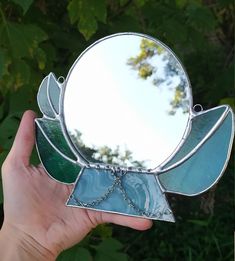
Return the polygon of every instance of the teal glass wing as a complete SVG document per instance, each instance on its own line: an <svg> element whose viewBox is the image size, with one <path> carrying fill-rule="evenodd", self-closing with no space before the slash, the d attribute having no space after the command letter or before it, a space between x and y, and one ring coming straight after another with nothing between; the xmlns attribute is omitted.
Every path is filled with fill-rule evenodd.
<svg viewBox="0 0 235 261"><path fill-rule="evenodd" d="M77 158L76 157L71 150L65 138L61 128L60 121L58 120L53 120L42 118L40 119L38 119L35 121L38 128L40 128L40 130L46 139L50 141L64 156L66 159L66 157L73 160L74 161L76 161Z"/></svg>
<svg viewBox="0 0 235 261"><path fill-rule="evenodd" d="M59 113L59 109L60 89L59 85L57 82L53 74L51 72L49 75L44 78L39 88L39 90L37 96L38 105L39 107L41 112L46 116L52 119L55 119L57 114Z"/></svg>
<svg viewBox="0 0 235 261"><path fill-rule="evenodd" d="M68 155L71 155L71 151L69 152L66 148L67 144L61 133L61 129L56 129L56 125L54 121L52 124L46 120L41 119L36 121L36 141L38 153L41 161L43 165L47 172L50 176L58 181L65 183L74 183L81 169L80 165L78 165L76 161L69 158ZM59 143L53 143L50 141L55 141L58 137L62 137ZM46 124L47 128L51 126L51 130L50 127L48 132L46 128L42 129ZM59 144L59 148L55 147ZM62 150L63 144L65 146ZM39 125L42 124L42 126Z"/></svg>
<svg viewBox="0 0 235 261"><path fill-rule="evenodd" d="M234 133L233 122L233 113L230 109L222 123L217 128L211 137L205 141L203 145L199 148L197 152L191 156L188 160L184 161L182 164L175 168L159 175L159 179L161 183L168 193L169 192L183 194L189 196L196 195L203 192L207 190L216 183L224 171L230 154L232 141Z"/></svg>
<svg viewBox="0 0 235 261"><path fill-rule="evenodd" d="M59 97L60 99L60 87L55 77L51 72L48 76L48 84L47 89L48 93L48 97L50 101L50 103L53 109L56 114L59 114L59 108L60 102Z"/></svg>
<svg viewBox="0 0 235 261"><path fill-rule="evenodd" d="M75 188L70 197L67 203L68 206L82 207L97 210L134 216L139 216L154 219L174 222L174 218L166 199L165 195L161 189L155 176L153 175L142 173L142 174L131 172L113 171L109 169L100 169L84 168L78 178Z"/></svg>
<svg viewBox="0 0 235 261"><path fill-rule="evenodd" d="M190 133L189 133L184 142L177 152L162 168L163 170L167 168L181 160L188 155L191 151L195 149L195 147L199 145L199 144L213 128L217 122L221 119L228 108L228 106L227 105L223 105L212 109L208 111L203 112L192 118L191 127Z"/></svg>

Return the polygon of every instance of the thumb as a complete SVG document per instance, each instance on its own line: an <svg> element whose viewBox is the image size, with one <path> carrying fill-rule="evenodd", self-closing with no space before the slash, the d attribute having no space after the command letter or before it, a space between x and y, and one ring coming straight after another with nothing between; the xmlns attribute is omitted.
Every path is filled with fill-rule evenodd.
<svg viewBox="0 0 235 261"><path fill-rule="evenodd" d="M142 218L138 217L133 217L124 215L120 215L103 212L102 213L102 221L105 223L111 223L115 224L132 228L138 230L144 230L149 229L152 225L152 220Z"/></svg>
<svg viewBox="0 0 235 261"><path fill-rule="evenodd" d="M34 146L35 140L35 132L34 119L36 118L36 114L32 111L31 112L30 110L25 112L21 120L21 122L16 135L15 138L14 142L8 156L8 160L12 161L12 160L16 163L24 164L25 166L29 165L30 156Z"/></svg>

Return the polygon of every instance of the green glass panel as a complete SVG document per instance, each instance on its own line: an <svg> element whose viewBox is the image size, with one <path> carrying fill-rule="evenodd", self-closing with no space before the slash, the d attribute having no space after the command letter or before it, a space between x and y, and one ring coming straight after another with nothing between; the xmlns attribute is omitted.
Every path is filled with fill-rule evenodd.
<svg viewBox="0 0 235 261"><path fill-rule="evenodd" d="M55 115L51 106L49 102L47 94L48 76L44 78L40 86L37 96L38 104L41 112L45 115L51 118L55 118Z"/></svg>
<svg viewBox="0 0 235 261"><path fill-rule="evenodd" d="M174 218L164 194L160 188L155 176L153 175L130 172L125 173L120 171L115 171L100 169L96 169L84 168L75 186L75 188L67 204L70 206L75 206L124 214L136 216L146 217L159 220L174 222Z"/></svg>
<svg viewBox="0 0 235 261"><path fill-rule="evenodd" d="M228 107L228 106L221 106L219 107L208 111L202 114L200 114L192 119L192 125L191 130L184 143L182 146L173 158L165 165L164 165L163 169L169 167L173 164L180 160L193 150L202 140L208 133L213 127Z"/></svg>
<svg viewBox="0 0 235 261"><path fill-rule="evenodd" d="M222 124L218 127L214 134L206 141L194 155L182 164L174 169L159 175L159 179L162 184L166 189L167 191L172 192L184 194L189 196L203 192L213 185L218 179L224 170L229 157L231 142L232 133L233 125L233 119L231 110L230 110Z"/></svg>
<svg viewBox="0 0 235 261"><path fill-rule="evenodd" d="M52 147L39 128L40 127L36 127L36 139L38 151L41 161L44 167L50 176L59 181L66 183L74 183L81 169L81 167L77 164L70 161L66 159Z"/></svg>
<svg viewBox="0 0 235 261"><path fill-rule="evenodd" d="M60 87L59 87L57 82L53 74L52 73L49 75L48 86L48 90L49 96L52 106L57 114L59 114L59 107L60 91Z"/></svg>
<svg viewBox="0 0 235 261"><path fill-rule="evenodd" d="M38 119L36 120L36 124L39 124L43 131L45 136L49 139L51 143L55 145L64 155L76 161L77 158L75 156L72 152L66 141L66 140L62 132L61 125L60 127L60 122L57 120L51 120L43 118L44 119Z"/></svg>

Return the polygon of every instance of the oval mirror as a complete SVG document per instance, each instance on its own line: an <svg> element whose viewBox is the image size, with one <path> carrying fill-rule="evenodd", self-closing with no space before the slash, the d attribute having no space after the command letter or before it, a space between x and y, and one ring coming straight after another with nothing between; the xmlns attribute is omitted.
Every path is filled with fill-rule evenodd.
<svg viewBox="0 0 235 261"><path fill-rule="evenodd" d="M182 139L186 129L192 102L190 85L187 75L179 61L170 49L160 42L145 35L129 33L111 35L97 42L84 51L74 64L67 77L63 100L64 120L66 128L72 143L82 159L91 163L101 163L118 165L122 167L131 167L145 169L153 169L166 160L174 151Z"/></svg>

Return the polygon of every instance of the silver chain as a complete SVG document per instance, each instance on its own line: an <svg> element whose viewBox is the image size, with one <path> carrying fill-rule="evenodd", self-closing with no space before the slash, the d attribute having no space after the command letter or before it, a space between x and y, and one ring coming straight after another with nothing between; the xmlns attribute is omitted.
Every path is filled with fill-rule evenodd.
<svg viewBox="0 0 235 261"><path fill-rule="evenodd" d="M152 217L154 216L160 218L164 214L170 214L169 210L164 211L164 213L159 211L158 213L153 215L153 214L147 211L142 210L134 204L134 203L128 196L122 185L122 179L127 173L127 171L117 168L111 168L109 170L111 174L114 178L114 183L108 188L106 193L97 199L87 203L82 201L78 199L73 195L69 197L75 201L77 205L80 205L84 207L92 208L98 206L99 204L107 199L111 193L113 193L115 189L119 189L125 201L127 202L128 206L135 210L140 216Z"/></svg>

